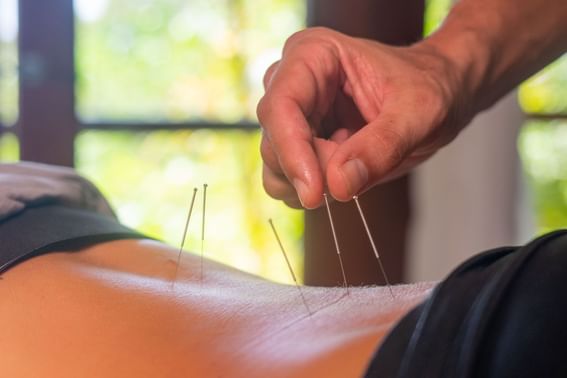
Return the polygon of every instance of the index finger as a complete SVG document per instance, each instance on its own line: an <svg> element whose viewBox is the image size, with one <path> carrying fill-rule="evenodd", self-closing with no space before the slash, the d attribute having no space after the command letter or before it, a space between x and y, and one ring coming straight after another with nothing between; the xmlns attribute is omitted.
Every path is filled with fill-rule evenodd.
<svg viewBox="0 0 567 378"><path fill-rule="evenodd" d="M283 59L273 74L265 95L258 105L258 117L265 134L277 156L278 160L283 172L295 188L304 207L309 208L317 207L321 203L323 188L323 177L321 168L313 146L313 132L306 115L313 109L317 93L317 83L309 68L299 62L290 63Z"/></svg>
<svg viewBox="0 0 567 378"><path fill-rule="evenodd" d="M258 106L258 118L268 140L277 157L280 167L285 175L295 188L302 203L305 208L315 208L320 204L323 190L323 176L312 143L313 138L311 128L301 110L300 106L291 99L283 97L265 95Z"/></svg>

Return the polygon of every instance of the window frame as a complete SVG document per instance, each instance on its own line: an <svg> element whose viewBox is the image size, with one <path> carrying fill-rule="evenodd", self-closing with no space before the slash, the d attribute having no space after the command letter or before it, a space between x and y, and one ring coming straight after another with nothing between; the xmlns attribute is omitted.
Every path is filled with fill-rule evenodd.
<svg viewBox="0 0 567 378"><path fill-rule="evenodd" d="M76 115L75 86L75 28L76 24L72 0L55 0L48 2L39 2L32 0L19 0L18 5L19 30L18 43L20 89L19 100L19 116L14 129L0 124L0 133L15 130L20 142L22 160L34 161L67 166L74 166L74 141L79 132L86 130L125 131L135 132L206 129L221 130L259 130L257 122L245 121L230 123L199 121L175 122L145 122L81 121Z"/></svg>
<svg viewBox="0 0 567 378"><path fill-rule="evenodd" d="M20 65L19 117L15 128L0 126L0 132L15 131L20 141L21 159L31 161L68 166L74 166L74 142L80 131L95 130L141 132L168 130L208 129L219 130L235 129L253 131L258 130L259 125L253 122L222 123L218 122L190 121L174 123L166 122L143 122L81 121L76 115L75 86L75 18L72 0L53 0L46 2L31 0L18 0L19 14L18 52ZM355 36L371 38L387 43L407 45L421 38L425 0L410 0L398 3L387 0L360 0L352 3L341 0L307 0L307 24L333 28ZM364 197L370 206L395 205L398 221L392 222L392 214L375 212L368 221L378 226L376 236L387 248L388 253L383 256L383 261L393 283L403 281L407 226L409 222L409 179L405 177L369 193ZM337 282L338 272L329 267L328 250L327 245L330 240L325 230L321 229L323 212L306 212L305 246L306 264L305 275L307 284L334 286ZM347 263L353 283L381 283L374 270L374 256L370 253L359 253L356 260ZM344 237L352 241L352 248L361 251L369 247L362 229L354 231L347 229L357 215L345 213L337 227L346 229Z"/></svg>

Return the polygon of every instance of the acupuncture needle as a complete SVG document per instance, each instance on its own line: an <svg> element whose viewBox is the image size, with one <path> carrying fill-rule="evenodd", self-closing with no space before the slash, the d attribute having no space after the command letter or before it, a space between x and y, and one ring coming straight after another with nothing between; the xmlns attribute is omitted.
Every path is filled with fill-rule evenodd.
<svg viewBox="0 0 567 378"><path fill-rule="evenodd" d="M205 224L206 202L206 197L208 184L204 183L206 184L203 184L203 196L202 217L201 238L200 260L200 274L201 282L203 279L203 260L204 250L205 228Z"/></svg>
<svg viewBox="0 0 567 378"><path fill-rule="evenodd" d="M182 238L178 255L176 268L175 272L174 281L175 282L177 277L179 265L180 265L180 260L185 242L188 229L189 222L191 217L194 204L196 196L198 189L194 187L192 198L189 209L184 229Z"/></svg>
<svg viewBox="0 0 567 378"><path fill-rule="evenodd" d="M370 241L372 248L378 262L381 271L390 292L393 299L394 297L393 291L392 289L386 273L381 260L377 249L373 239L369 228L362 210L358 200L358 196L354 195L353 198L355 202L357 207L365 229L368 237Z"/></svg>
<svg viewBox="0 0 567 378"><path fill-rule="evenodd" d="M313 314L309 307L306 300L301 287L298 282L295 274L286 253L282 243L273 223L272 219L269 219L268 221L271 227L284 257L293 280L298 290L302 300L310 316Z"/></svg>
<svg viewBox="0 0 567 378"><path fill-rule="evenodd" d="M336 250L338 257L343 278L344 284L347 294L350 293L348 285L341 255L337 237L332 216L328 199L327 194L323 193L325 203L330 224Z"/></svg>

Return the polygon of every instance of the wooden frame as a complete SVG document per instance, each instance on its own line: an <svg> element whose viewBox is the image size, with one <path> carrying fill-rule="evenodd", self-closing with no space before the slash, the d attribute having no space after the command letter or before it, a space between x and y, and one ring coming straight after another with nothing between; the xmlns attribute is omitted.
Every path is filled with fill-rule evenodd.
<svg viewBox="0 0 567 378"><path fill-rule="evenodd" d="M421 39L423 32L424 0L407 0L396 2L385 0L309 0L308 19L309 25L329 27L353 36L368 38L395 45L407 45ZM375 188L360 197L368 222L373 229L374 238L390 280L395 283L403 281L406 250L406 238L410 220L409 177L405 177ZM350 283L355 285L384 284L376 261L358 214L352 203L333 204L334 219L339 236L346 273ZM305 283L313 285L335 286L342 280L326 213L324 209L305 212Z"/></svg>
<svg viewBox="0 0 567 378"><path fill-rule="evenodd" d="M72 166L74 157L74 139L78 128L75 113L74 80L74 17L72 0L53 0L47 1L19 0L19 43L20 81L19 118L16 129L20 141L21 159L61 165Z"/></svg>

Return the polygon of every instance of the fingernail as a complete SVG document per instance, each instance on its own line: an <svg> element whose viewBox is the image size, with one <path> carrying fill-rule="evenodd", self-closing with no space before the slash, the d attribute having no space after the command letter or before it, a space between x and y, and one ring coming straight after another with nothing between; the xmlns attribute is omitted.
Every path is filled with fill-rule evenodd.
<svg viewBox="0 0 567 378"><path fill-rule="evenodd" d="M298 194L299 199L303 207L305 208L305 205L303 199L308 193L308 188L306 184L302 181L299 179L293 179L293 184Z"/></svg>
<svg viewBox="0 0 567 378"><path fill-rule="evenodd" d="M347 189L350 196L354 195L367 183L368 179L368 171L364 164L361 160L357 159L352 159L343 164L341 168Z"/></svg>

